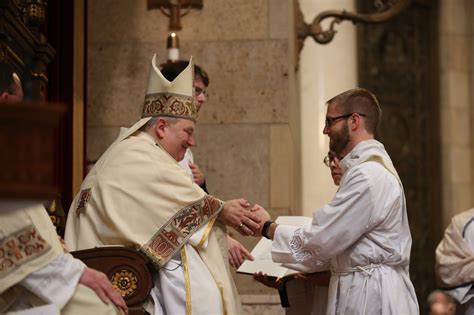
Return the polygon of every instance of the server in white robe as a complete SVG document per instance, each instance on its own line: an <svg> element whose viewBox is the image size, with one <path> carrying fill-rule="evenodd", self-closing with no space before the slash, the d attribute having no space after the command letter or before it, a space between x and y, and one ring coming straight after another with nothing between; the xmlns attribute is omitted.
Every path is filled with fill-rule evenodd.
<svg viewBox="0 0 474 315"><path fill-rule="evenodd" d="M373 94L363 89L354 89L343 93L328 101L326 124L323 132L330 137L330 149L342 157L341 165L343 173L339 189L331 202L314 211L312 224L300 228L275 224L271 221L266 221L261 231L262 235L273 239L272 255L273 260L307 272L316 268L319 261L330 259L331 275L328 298L327 314L419 314L419 309L415 292L408 273L410 258L411 240L403 187L390 159L382 144L373 138L381 113L378 102ZM265 212L261 209L254 209L265 219Z"/></svg>
<svg viewBox="0 0 474 315"><path fill-rule="evenodd" d="M155 268L155 284L146 310L153 314L241 314L241 304L234 284L220 252L216 237L211 230L217 219L246 234L252 233L248 226L259 227L251 218L258 219L256 215L245 209L248 203L243 199L224 202L207 194L199 188L179 165L178 161L182 160L187 149L195 144L193 135L197 113L194 103L193 90L193 62L172 82L164 78L156 65L154 55L152 64L142 119L129 129L123 131L97 162L82 184L80 193L75 198L68 214L65 238L66 244L74 250L89 248L99 245L122 245L137 248L148 257Z"/></svg>
<svg viewBox="0 0 474 315"><path fill-rule="evenodd" d="M94 270L88 268L79 260L64 252L54 227L43 205L39 204L33 204L26 206L12 207L11 203L0 203L0 313L21 312L28 314L122 314L109 300L114 301L126 310L125 302L112 287L106 276ZM99 298L100 293L103 297Z"/></svg>
<svg viewBox="0 0 474 315"><path fill-rule="evenodd" d="M436 262L435 269L439 286L454 298L461 304L459 308L466 314L474 314L474 212L474 207L453 217L450 224L446 230L444 236L436 250Z"/></svg>

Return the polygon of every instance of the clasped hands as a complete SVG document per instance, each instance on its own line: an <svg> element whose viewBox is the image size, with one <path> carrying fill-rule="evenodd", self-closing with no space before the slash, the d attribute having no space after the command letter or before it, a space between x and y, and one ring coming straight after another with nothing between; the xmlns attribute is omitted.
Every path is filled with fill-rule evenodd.
<svg viewBox="0 0 474 315"><path fill-rule="evenodd" d="M241 234L245 236L260 236L264 222L270 219L268 212L264 208L257 204L251 206L249 202L242 198L230 200L225 202L224 207L219 216L219 219L228 225L232 227Z"/></svg>

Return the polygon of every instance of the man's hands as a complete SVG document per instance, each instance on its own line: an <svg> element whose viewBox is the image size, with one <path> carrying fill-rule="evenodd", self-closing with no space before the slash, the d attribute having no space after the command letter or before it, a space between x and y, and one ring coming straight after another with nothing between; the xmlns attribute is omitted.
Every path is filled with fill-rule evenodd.
<svg viewBox="0 0 474 315"><path fill-rule="evenodd" d="M278 282L276 277L269 277L266 273L262 273L261 271L257 273L254 273L253 275L253 279L257 281L268 287L276 289L280 289L278 288L284 283L282 282Z"/></svg>
<svg viewBox="0 0 474 315"><path fill-rule="evenodd" d="M256 204L250 208L250 203L246 200L242 198L227 201L224 205L224 208L218 217L221 221L237 230L241 234L245 236L250 235L261 236L263 224L271 218L267 211L260 205Z"/></svg>
<svg viewBox="0 0 474 315"><path fill-rule="evenodd" d="M204 183L205 179L205 177L203 173L197 165L190 161L189 162L189 166L191 170L193 177L195 183L200 186Z"/></svg>
<svg viewBox="0 0 474 315"><path fill-rule="evenodd" d="M258 215L253 213L248 209L250 205L248 201L242 198L230 200L225 202L224 208L219 215L219 219L227 225L231 226L241 234L245 236L254 235L253 231L257 231L262 228L260 226L261 221Z"/></svg>
<svg viewBox="0 0 474 315"><path fill-rule="evenodd" d="M271 219L271 218L267 211L261 206L257 204L256 204L249 210L258 217L261 223L258 228L259 229L252 229L252 232L256 235L261 235L263 224L267 221Z"/></svg>
<svg viewBox="0 0 474 315"><path fill-rule="evenodd" d="M232 267L237 268L242 264L245 259L252 260L253 262L254 258L246 248L238 241L227 235L227 242L229 258L229 262Z"/></svg>
<svg viewBox="0 0 474 315"><path fill-rule="evenodd" d="M304 273L298 273L293 276L293 280L294 279L302 280L319 286L329 286L330 279L331 275L331 271L322 271L324 272Z"/></svg>
<svg viewBox="0 0 474 315"><path fill-rule="evenodd" d="M329 286L329 283L331 275L329 271L318 272L312 273L297 273L286 277L282 279L278 279L274 277L270 277L266 274L261 271L253 274L253 278L257 281L263 284L268 287L278 289L285 281L299 280L307 282L314 284L318 286Z"/></svg>
<svg viewBox="0 0 474 315"><path fill-rule="evenodd" d="M107 304L111 301L118 307L128 315L128 308L124 300L120 294L116 291L109 280L105 274L94 269L86 268L83 273L78 282L88 287L94 291L105 304Z"/></svg>

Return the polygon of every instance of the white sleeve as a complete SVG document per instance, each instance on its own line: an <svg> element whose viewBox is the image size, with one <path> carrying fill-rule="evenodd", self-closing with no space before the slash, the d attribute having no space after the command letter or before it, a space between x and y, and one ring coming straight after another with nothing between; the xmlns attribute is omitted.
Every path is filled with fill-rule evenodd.
<svg viewBox="0 0 474 315"><path fill-rule="evenodd" d="M447 291L450 295L454 297L459 303L463 304L469 301L474 298L474 291L472 282L467 284ZM466 242L473 251L474 249L474 225L473 218L466 223L463 229L463 237ZM470 314L467 311L466 314Z"/></svg>
<svg viewBox="0 0 474 315"><path fill-rule="evenodd" d="M336 194L330 203L315 211L312 224L297 228L283 225L279 225L276 230L272 250L273 261L285 263L301 263L311 268L317 268L313 265L318 261L324 261L342 252L360 238L373 225L373 211L374 205L370 188L369 181L363 172L356 170Z"/></svg>
<svg viewBox="0 0 474 315"><path fill-rule="evenodd" d="M44 267L28 275L20 284L27 289L42 299L46 302L55 304L61 310L67 303L75 292L77 285L82 274L87 267L84 263L69 254L62 253L61 255Z"/></svg>
<svg viewBox="0 0 474 315"><path fill-rule="evenodd" d="M472 218L472 219L468 221L464 227L463 236L464 239L471 249L472 250L474 251L474 218Z"/></svg>
<svg viewBox="0 0 474 315"><path fill-rule="evenodd" d="M192 151L188 148L185 153L184 158L180 161L178 163L186 172L191 178L193 181L194 183L194 180L191 169L189 165L189 162L193 162L193 156Z"/></svg>

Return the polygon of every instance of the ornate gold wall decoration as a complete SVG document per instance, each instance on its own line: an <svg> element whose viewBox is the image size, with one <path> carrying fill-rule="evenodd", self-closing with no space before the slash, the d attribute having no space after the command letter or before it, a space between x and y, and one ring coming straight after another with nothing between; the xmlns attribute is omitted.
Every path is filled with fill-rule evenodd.
<svg viewBox="0 0 474 315"><path fill-rule="evenodd" d="M345 10L330 10L321 12L316 16L311 24L307 24L299 17L295 18L296 24L296 28L298 32L297 36L300 42L299 46L302 47L302 43L309 35L318 43L323 44L327 44L332 41L336 33L335 26L345 20L352 21L355 25L356 23L371 24L376 24L385 22L397 16L410 5L411 0L374 0L373 5L375 12L367 14L349 12ZM323 29L322 23L324 20L332 18L328 29ZM296 14L301 15L300 10L295 10Z"/></svg>
<svg viewBox="0 0 474 315"><path fill-rule="evenodd" d="M25 0L23 6L23 14L25 19L27 23L30 27L39 27L44 22L46 17L46 13L47 1L45 0Z"/></svg>

